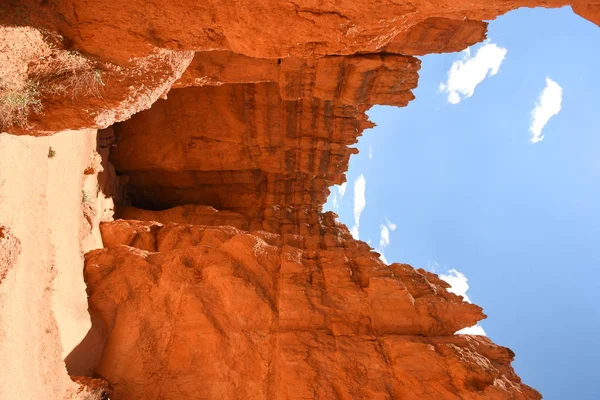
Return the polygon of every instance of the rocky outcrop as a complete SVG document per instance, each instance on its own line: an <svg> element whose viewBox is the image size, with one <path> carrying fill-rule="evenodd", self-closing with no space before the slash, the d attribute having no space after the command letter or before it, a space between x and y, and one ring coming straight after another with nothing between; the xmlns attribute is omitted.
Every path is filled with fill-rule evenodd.
<svg viewBox="0 0 600 400"><path fill-rule="evenodd" d="M0 6L0 60L4 66L0 78L0 90L15 95L26 93L31 101L13 111L20 118L4 118L0 109L0 129L14 133L42 135L68 129L105 128L113 123L125 120L138 111L146 109L161 96L165 96L173 82L179 78L196 52L223 52L254 59L253 68L260 59L264 68L257 77L247 70L252 82L272 81L268 70L274 61L290 59L315 60L330 56L386 53L412 55L458 51L484 39L488 21L518 7L560 7L571 4L575 12L598 24L598 0L552 0L474 1L400 2L390 1L360 2L353 0L333 2L263 0L251 2L224 3L214 0L193 4L182 0L163 2L129 1L126 6L112 0L98 2L79 0L44 1L34 0L4 0ZM211 80L192 74L195 85L211 84ZM239 77L238 72L217 78L215 82Z"/></svg>
<svg viewBox="0 0 600 400"><path fill-rule="evenodd" d="M365 243L353 240L346 227L335 222L333 213L315 214L316 221L306 225L302 234L274 234L264 230L246 231L233 227L241 221L230 212L211 222L230 226L197 225L216 211L204 207L188 208L155 213L128 209L128 214L166 223L121 220L101 225L106 248L87 253L85 274L90 298L90 310L106 345L95 371L113 383L115 399L179 398L278 399L316 398L447 399L539 399L537 392L522 384L509 365L514 355L510 350L496 346L485 337L453 336L455 331L484 317L479 308L444 290L448 285L433 274L401 264L384 265ZM171 223L168 219L182 220L184 215L197 224Z"/></svg>
<svg viewBox="0 0 600 400"><path fill-rule="evenodd" d="M319 208L325 201L329 186L343 181L349 158L356 150L347 146L355 144L363 129L372 126L363 111L373 104L406 105L413 97L410 90L416 86L420 61L413 57L386 54L343 57L328 57L317 60L288 59L273 63L227 53L198 53L179 86L186 86L200 80L211 85L173 89L167 100L159 101L151 108L114 127L119 143L110 156L118 172L128 176L131 201L142 208L159 209L186 204L201 204L238 212L253 218L261 218L265 210L273 206ZM235 74L223 66L231 61L237 68Z"/></svg>
<svg viewBox="0 0 600 400"><path fill-rule="evenodd" d="M584 18L592 22L597 25L600 25L600 4L578 4L572 6L573 11Z"/></svg>
<svg viewBox="0 0 600 400"><path fill-rule="evenodd" d="M511 10L521 7L559 7L570 5L599 4L592 0L533 0L491 1L477 0L468 2L445 0L433 2L415 1L409 2L344 0L335 2L262 0L227 4L214 0L191 4L187 1L151 2L132 0L124 6L116 1L97 2L78 0L65 0L40 4L38 0L6 0L0 15L1 22L37 26L59 33L68 40L71 48L107 62L123 65L133 58L150 56L157 49L206 51L227 50L257 58L283 58L288 57L317 58L333 54L345 55L378 52L404 37L422 33L426 29L433 32L425 34L437 43L437 48L445 51L467 46L481 39L482 26L478 21L491 20ZM422 47L416 43L409 44L418 53L431 52L431 40L425 40ZM404 54L415 54L406 50L400 45L398 49Z"/></svg>
<svg viewBox="0 0 600 400"><path fill-rule="evenodd" d="M78 52L69 49L68 39L57 33L25 27L0 27L0 57L3 67L0 71L0 131L8 130L12 133L21 134L49 135L63 130L105 127L124 119L139 111L150 107L160 96L164 96L172 84L183 72L191 61L193 53L157 49L154 53L141 58L132 59L127 65L118 65L89 58Z"/></svg>

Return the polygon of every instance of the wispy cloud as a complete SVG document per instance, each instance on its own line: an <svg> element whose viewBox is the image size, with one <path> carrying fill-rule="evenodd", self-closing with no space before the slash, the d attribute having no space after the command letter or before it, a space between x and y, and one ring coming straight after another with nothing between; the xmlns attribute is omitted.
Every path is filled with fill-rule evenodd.
<svg viewBox="0 0 600 400"><path fill-rule="evenodd" d="M386 216L385 218L386 224L389 229L389 230L394 231L396 230L397 226L396 224L391 222Z"/></svg>
<svg viewBox="0 0 600 400"><path fill-rule="evenodd" d="M355 223L351 230L352 235L355 239L359 239L359 233L360 217L366 205L365 190L366 192L366 181L362 173L354 182L354 221Z"/></svg>
<svg viewBox="0 0 600 400"><path fill-rule="evenodd" d="M381 250L382 250L389 245L390 241L389 235L389 231L388 227L382 224L380 227L380 239L379 246Z"/></svg>
<svg viewBox="0 0 600 400"><path fill-rule="evenodd" d="M379 247L377 250L380 254L381 260L387 264L388 262L384 254L384 250L390 243L390 231L394 231L397 227L394 223L390 222L388 218L385 216L385 224L380 224L380 238Z"/></svg>
<svg viewBox="0 0 600 400"><path fill-rule="evenodd" d="M440 279L446 281L451 287L447 289L450 292L463 297L466 302L471 302L466 292L469 288L468 281L467 277L462 273L455 269L450 269L447 274L439 274ZM487 336L483 328L478 324L471 327L464 328L456 332L456 334L461 334L482 335Z"/></svg>
<svg viewBox="0 0 600 400"><path fill-rule="evenodd" d="M562 96L563 92L561 86L550 78L546 78L546 85L539 97L536 106L532 112L532 121L529 129L532 135L530 142L533 144L537 143L543 140L544 136L542 132L549 119L560 112L562 103Z"/></svg>
<svg viewBox="0 0 600 400"><path fill-rule="evenodd" d="M440 84L440 91L448 94L448 102L452 104L457 104L463 99L467 97L471 97L474 93L476 86L485 80L488 76L492 76L498 73L501 64L506 56L507 50L492 43L488 40L485 44L478 49L475 56L471 56L471 49L469 48L463 51L463 59L455 61L448 72L448 82Z"/></svg>
<svg viewBox="0 0 600 400"><path fill-rule="evenodd" d="M334 192L333 195L332 204L334 209L339 209L339 205L337 197L337 193Z"/></svg>
<svg viewBox="0 0 600 400"><path fill-rule="evenodd" d="M338 192L340 196L340 200L344 195L346 190L347 184L347 182L344 182L344 183L338 186Z"/></svg>
<svg viewBox="0 0 600 400"><path fill-rule="evenodd" d="M368 158L371 159L373 158L373 149L370 145L369 147Z"/></svg>

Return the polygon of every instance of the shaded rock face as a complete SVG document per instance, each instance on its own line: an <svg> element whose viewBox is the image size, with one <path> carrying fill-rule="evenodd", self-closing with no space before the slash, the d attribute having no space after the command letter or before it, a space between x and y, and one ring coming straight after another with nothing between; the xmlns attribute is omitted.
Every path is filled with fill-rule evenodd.
<svg viewBox="0 0 600 400"><path fill-rule="evenodd" d="M271 62L221 52L199 53L179 85L184 86L198 81L209 82L211 86L189 87L171 90L168 99L157 102L151 109L115 126L118 144L111 156L117 171L129 177L129 193L134 204L144 208L159 209L186 204L203 204L262 218L265 209L274 206L289 207L302 206L315 209L325 202L329 185L343 182L350 155L357 151L347 146L354 144L364 128L372 126L363 111L374 103L404 106L414 97L410 90L416 87L420 62L413 57L386 54L344 57L329 57L316 60L289 59ZM226 67L231 62L236 68Z"/></svg>
<svg viewBox="0 0 600 400"><path fill-rule="evenodd" d="M127 209L129 215L166 223L121 220L101 225L106 248L87 253L85 275L90 297L90 312L99 319L98 329L104 333L106 346L96 372L113 384L115 399L180 398L281 399L317 398L378 399L522 399L539 398L539 394L522 383L509 366L514 356L510 350L494 345L486 337L456 336L452 333L484 317L479 308L446 291L447 285L433 274L401 264L384 265L365 243L353 240L345 227L335 223L333 213L314 214L315 220L300 234L273 234L264 230L246 231L233 227L240 223L231 212L221 217L233 226L197 225L215 210L201 207L154 212ZM186 213L196 226L180 222Z"/></svg>

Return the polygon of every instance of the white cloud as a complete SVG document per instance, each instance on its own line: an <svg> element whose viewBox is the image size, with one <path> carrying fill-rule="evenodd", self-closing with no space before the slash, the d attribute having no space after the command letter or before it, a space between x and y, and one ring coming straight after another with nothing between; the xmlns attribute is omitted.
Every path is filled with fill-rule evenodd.
<svg viewBox="0 0 600 400"><path fill-rule="evenodd" d="M386 216L385 218L386 224L389 229L389 230L394 231L396 230L397 226L396 224L391 222Z"/></svg>
<svg viewBox="0 0 600 400"><path fill-rule="evenodd" d="M369 146L368 158L371 159L373 158L373 150L371 146Z"/></svg>
<svg viewBox="0 0 600 400"><path fill-rule="evenodd" d="M390 230L393 231L397 228L396 224L390 222L386 216L385 219L386 223L380 225L380 237L379 248L375 249L380 253L380 258L384 263L388 264L388 260L386 258L384 254L384 250L390 243Z"/></svg>
<svg viewBox="0 0 600 400"><path fill-rule="evenodd" d="M334 192L333 196L332 203L334 209L338 209L339 207L339 205L337 197L337 193Z"/></svg>
<svg viewBox="0 0 600 400"><path fill-rule="evenodd" d="M450 292L462 296L466 302L471 302L469 298L466 293L469 288L468 281L467 277L463 274L455 269L450 269L447 274L440 274L439 278L447 282L451 287L447 289ZM463 334L480 335L487 336L483 328L478 324L459 330L454 334Z"/></svg>
<svg viewBox="0 0 600 400"><path fill-rule="evenodd" d="M471 327L464 328L456 332L455 334L465 334L476 335L487 336L487 335L483 328L478 324Z"/></svg>
<svg viewBox="0 0 600 400"><path fill-rule="evenodd" d="M552 116L556 115L560 112L562 103L562 96L563 92L561 86L549 78L546 78L546 85L539 97L536 106L532 112L532 121L529 129L532 134L530 141L533 144L537 143L543 140L544 136L542 132L543 129Z"/></svg>
<svg viewBox="0 0 600 400"><path fill-rule="evenodd" d="M463 60L458 60L453 63L448 73L448 82L440 84L440 92L448 92L448 102L452 104L458 104L463 98L470 97L474 94L476 86L489 76L497 74L508 50L492 43L488 40L485 44L478 49L475 56L471 56L471 49L469 48L463 51Z"/></svg>
<svg viewBox="0 0 600 400"><path fill-rule="evenodd" d="M366 189L366 181L362 173L354 182L354 221L355 223L351 230L352 235L355 239L359 239L359 227L360 217L366 205L365 191Z"/></svg>
<svg viewBox="0 0 600 400"><path fill-rule="evenodd" d="M390 241L389 234L390 233L388 227L385 225L380 225L380 239L379 246L381 250L382 250L389 245Z"/></svg>
<svg viewBox="0 0 600 400"><path fill-rule="evenodd" d="M346 190L347 182L342 183L344 184L339 185L338 190L339 195L340 193L340 200L344 195Z"/></svg>
<svg viewBox="0 0 600 400"><path fill-rule="evenodd" d="M469 288L468 281L465 275L455 269L448 270L448 274L440 274L439 278L447 282L451 287L447 290L452 293L462 296L466 302L470 302L470 300L466 293Z"/></svg>

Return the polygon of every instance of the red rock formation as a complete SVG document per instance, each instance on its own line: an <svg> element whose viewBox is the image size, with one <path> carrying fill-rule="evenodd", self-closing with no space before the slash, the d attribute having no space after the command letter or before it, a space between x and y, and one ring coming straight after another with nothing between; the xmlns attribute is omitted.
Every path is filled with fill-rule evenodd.
<svg viewBox="0 0 600 400"><path fill-rule="evenodd" d="M100 321L97 327L105 336L106 347L96 371L114 384L114 399L182 398L275 399L314 398L380 399L536 399L540 394L522 384L510 367L514 354L483 337L453 336L455 331L484 317L479 308L444 290L448 285L433 274L401 264L384 265L365 243L353 240L345 227L334 222L335 215L327 212L305 226L302 234L274 234L263 231L246 232L231 226L209 226L120 220L102 225L106 248L87 253L85 272L92 314ZM153 220L184 219L185 214L197 223L215 210L188 207L155 213L130 209L125 212ZM239 225L239 217L229 213L212 222Z"/></svg>
<svg viewBox="0 0 600 400"><path fill-rule="evenodd" d="M73 63L63 61L75 53L95 65L94 71L102 71L102 82L95 95L76 96L71 86L59 91L46 90L27 111L31 116L27 124L4 123L2 129L15 133L48 134L64 129L104 128L150 106L160 96L165 95L172 83L180 76L192 57L191 51L204 52L222 51L262 60L256 77L249 70L247 77L256 83L273 77L268 74L275 59L319 59L327 56L384 53L411 55L457 51L484 39L487 26L485 22L518 7L559 7L572 4L574 11L597 24L600 0L536 0L460 1L412 2L343 0L334 2L264 0L249 2L225 3L215 0L192 3L182 0L172 0L165 2L129 1L125 7L117 1L60 0L51 2L35 0L4 0L0 7L0 44L9 61L2 59L4 69L40 64L50 66L39 72L20 70L20 88L25 90L28 82L39 83L42 91L49 82L70 75L83 76ZM32 39L31 34L23 34L21 27L34 27L39 29L31 47L34 51L25 53L2 42L19 42ZM236 63L214 82L194 75L194 86L241 78L235 68ZM0 73L0 89L5 89L4 77Z"/></svg>
<svg viewBox="0 0 600 400"><path fill-rule="evenodd" d="M594 0L498 0L493 2L482 0L469 1L439 0L432 2L363 1L347 0L325 2L310 0L301 2L269 0L229 3L213 0L191 3L184 0L173 0L165 2L130 1L125 5L113 0L99 2L80 0L64 0L39 4L39 0L6 0L0 15L0 21L38 26L58 32L68 39L72 48L105 61L123 65L133 57L144 57L153 53L156 48L202 51L227 50L257 58L282 58L293 56L304 58L315 58L333 54L351 55L360 52L379 52L399 37L416 37L410 31L423 32L423 27L446 30L441 36L427 34L429 38L437 37L442 50L446 51L444 43L449 37L454 41L461 41L465 48L481 35L481 26L476 21L491 20L511 10L521 7L558 7L569 5L600 4ZM415 54L431 51L431 42L426 40ZM449 43L449 49L456 49L456 43ZM419 44L410 44L410 48L418 48ZM454 37L456 30L463 31Z"/></svg>
<svg viewBox="0 0 600 400"><path fill-rule="evenodd" d="M153 209L185 204L203 204L257 216L270 206L302 206L315 209L325 202L328 186L343 181L349 158L356 150L348 147L356 142L363 129L372 125L362 112L372 104L406 105L413 97L409 89L416 87L420 62L412 57L386 54L344 57L328 57L316 60L287 59L275 64L240 56L220 53L198 53L190 71L186 72L181 87L196 81L211 82L213 86L191 87L172 90L167 100L159 101L151 109L115 126L118 144L111 156L117 170L129 177L130 194L134 203ZM217 73L228 60L232 60L247 74L226 72L221 79ZM256 80L263 83L247 83Z"/></svg>
<svg viewBox="0 0 600 400"><path fill-rule="evenodd" d="M0 132L10 129L11 133L24 134L48 135L60 131L93 127L104 127L128 118L134 113L147 108L170 89L171 84L181 75L191 61L193 53L157 49L155 53L142 58L132 59L128 65L121 66L87 58L82 54L68 49L67 39L58 34L25 27L0 27L0 61L3 66L0 72ZM28 108L22 107L10 113L11 98L21 99L18 103L30 103Z"/></svg>
<svg viewBox="0 0 600 400"><path fill-rule="evenodd" d="M592 22L597 25L600 25L600 4L578 4L572 6L573 11L584 18Z"/></svg>

